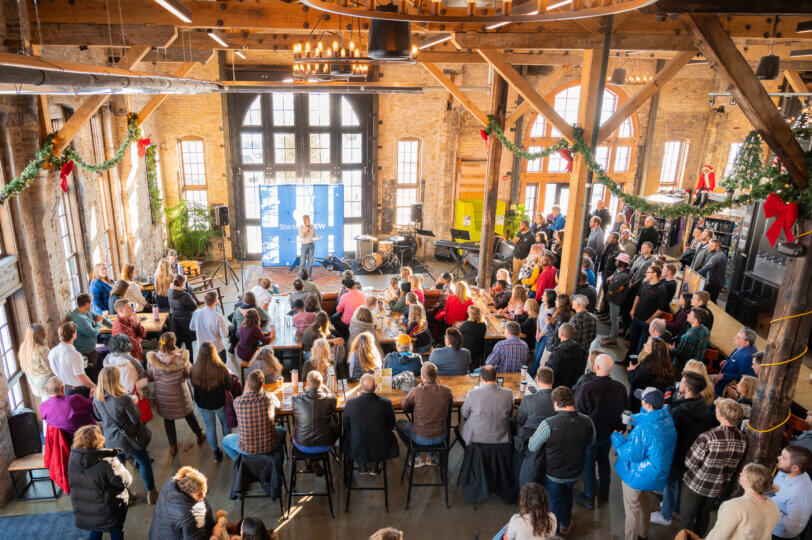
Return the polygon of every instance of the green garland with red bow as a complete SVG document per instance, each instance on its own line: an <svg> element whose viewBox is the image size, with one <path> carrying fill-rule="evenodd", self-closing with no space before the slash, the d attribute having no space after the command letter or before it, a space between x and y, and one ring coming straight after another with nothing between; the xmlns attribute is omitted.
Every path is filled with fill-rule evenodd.
<svg viewBox="0 0 812 540"><path fill-rule="evenodd" d="M28 163L19 176L8 183L0 189L0 206L9 199L17 195L30 186L49 162L54 169L59 169L62 180L62 189L67 192L67 177L72 171L75 165L92 172L99 173L109 170L123 159L129 146L141 137L141 131L138 125L138 116L132 112L128 117L128 125L125 139L112 157L101 163L96 164L85 161L70 145L59 156L54 153L55 146L53 141L56 134L49 135L44 141L41 149L36 153L35 158ZM147 146L150 140L146 139Z"/></svg>

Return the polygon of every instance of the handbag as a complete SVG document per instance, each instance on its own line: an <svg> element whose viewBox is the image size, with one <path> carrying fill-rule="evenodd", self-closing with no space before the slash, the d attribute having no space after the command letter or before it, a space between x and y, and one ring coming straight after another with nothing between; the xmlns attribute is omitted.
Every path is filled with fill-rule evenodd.
<svg viewBox="0 0 812 540"><path fill-rule="evenodd" d="M224 409L225 423L227 428L230 429L236 428L238 424L233 402L234 399L232 394L229 390L225 390L225 400Z"/></svg>
<svg viewBox="0 0 812 540"><path fill-rule="evenodd" d="M146 450L151 440L152 434L148 427L143 422L139 422L135 427L135 433L130 433L116 421L115 417L107 408L107 401L102 402L102 406L110 419L124 434L129 443L138 449L142 450Z"/></svg>
<svg viewBox="0 0 812 540"><path fill-rule="evenodd" d="M138 399L137 404L140 414L141 422L146 423L153 419L153 413L151 405L149 400L145 399L139 394L134 387L133 393Z"/></svg>

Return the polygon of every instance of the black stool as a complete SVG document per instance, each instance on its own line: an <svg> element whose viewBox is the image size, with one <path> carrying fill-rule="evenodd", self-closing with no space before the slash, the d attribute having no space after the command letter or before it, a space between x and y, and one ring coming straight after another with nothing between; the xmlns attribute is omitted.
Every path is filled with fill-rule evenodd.
<svg viewBox="0 0 812 540"><path fill-rule="evenodd" d="M332 476L330 464L330 451L316 454L310 454L302 452L294 445L292 445L290 459L291 463L290 482L290 488L288 494L288 510L290 511L293 497L314 496L326 496L328 500L331 518L334 518L332 499L332 493L334 490L332 482ZM298 462L308 460L319 461L323 464L325 474L326 492L315 493L313 492L296 492L296 467Z"/></svg>
<svg viewBox="0 0 812 540"><path fill-rule="evenodd" d="M446 435L446 440L438 444L430 445L421 445L410 440L408 444L408 451L404 465L401 478L402 483L408 465L409 470L409 484L407 494L406 509L408 509L412 490L413 487L444 487L446 508L450 508L448 501L448 459L449 451L448 438ZM416 458L420 452L436 452L440 454L439 464L441 483L414 483L413 478Z"/></svg>
<svg viewBox="0 0 812 540"><path fill-rule="evenodd" d="M284 474L284 453L278 449L265 454L256 454L250 455L240 454L234 462L232 470L232 481L231 492L229 496L231 500L240 499L240 520L244 517L245 498L271 498L278 497L282 519L287 515L285 510L283 490L288 490ZM269 466L273 467L277 479L276 483L262 484L262 493L251 493L252 484L261 483L260 477L266 473Z"/></svg>
<svg viewBox="0 0 812 540"><path fill-rule="evenodd" d="M385 460L380 462L383 470L383 487L353 487L352 484L355 461L345 457L345 474L347 479L347 495L346 499L345 512L349 511L351 491L353 490L362 491L384 491L386 513L389 513L388 500L388 489L387 468L387 464Z"/></svg>

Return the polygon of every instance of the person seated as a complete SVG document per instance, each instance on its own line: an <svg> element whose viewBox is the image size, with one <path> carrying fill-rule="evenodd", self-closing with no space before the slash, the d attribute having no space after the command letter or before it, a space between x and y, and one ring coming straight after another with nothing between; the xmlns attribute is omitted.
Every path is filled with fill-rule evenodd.
<svg viewBox="0 0 812 540"><path fill-rule="evenodd" d="M523 285L517 284L512 288L511 297L505 309L496 311L496 316L512 319L518 316L523 315L525 302L528 300L528 296L527 291Z"/></svg>
<svg viewBox="0 0 812 540"><path fill-rule="evenodd" d="M364 374L360 381L360 395L347 401L343 413L342 451L345 457L361 465L361 470L365 472L378 473L378 463L395 458L399 455L398 444L393 432L396 427L394 410L391 400L376 394L376 380L371 374Z"/></svg>
<svg viewBox="0 0 812 540"><path fill-rule="evenodd" d="M473 304L467 283L463 281L457 281L454 285L454 293L449 296L444 309L436 314L436 318L443 321L447 326L452 326L459 321L464 321L467 317L467 308Z"/></svg>
<svg viewBox="0 0 812 540"><path fill-rule="evenodd" d="M267 311L268 305L272 299L272 295L278 293L278 287L272 283L270 279L266 277L260 277L257 283L251 290L255 297L257 303L262 309Z"/></svg>
<svg viewBox="0 0 812 540"><path fill-rule="evenodd" d="M410 276L408 280L410 284L411 288L411 292L415 294L417 298L421 305L424 305L425 301L425 296L423 288L423 277L415 274Z"/></svg>
<svg viewBox="0 0 812 540"><path fill-rule="evenodd" d="M564 323L559 326L557 334L559 342L558 346L551 352L547 364L554 372L555 387L564 386L572 388L585 370L587 362L587 355L583 347L574 340L575 330L572 324Z"/></svg>
<svg viewBox="0 0 812 540"><path fill-rule="evenodd" d="M412 268L407 266L401 266L399 269L400 282L408 282L410 278L414 273Z"/></svg>
<svg viewBox="0 0 812 540"><path fill-rule="evenodd" d="M510 441L510 420L513 412L514 398L511 390L497 386L497 370L495 366L487 365L479 368L480 386L469 391L460 410L463 423L455 428L458 438L466 444L476 443L491 444L505 443Z"/></svg>
<svg viewBox="0 0 812 540"><path fill-rule="evenodd" d="M383 291L384 295L384 300L388 303L393 301L397 299L400 293L399 285L400 281L398 276L391 276L389 282L389 286ZM440 284L440 280L438 280L437 284Z"/></svg>
<svg viewBox="0 0 812 540"><path fill-rule="evenodd" d="M319 304L320 305L322 301L322 294L318 286L313 282L309 280L309 272L305 269L301 269L299 273L299 279L301 279L302 284L304 292L314 294L317 296Z"/></svg>
<svg viewBox="0 0 812 540"><path fill-rule="evenodd" d="M404 533L401 531L392 527L386 527L380 529L376 531L371 535L370 534L369 540L404 540Z"/></svg>
<svg viewBox="0 0 812 540"><path fill-rule="evenodd" d="M76 325L69 321L61 324L58 330L59 343L48 354L48 362L51 370L65 385L67 395L78 394L89 397L91 392L95 391L96 386L85 372L85 360L73 345L76 338ZM129 306L126 301L122 300L125 305Z"/></svg>
<svg viewBox="0 0 812 540"><path fill-rule="evenodd" d="M94 268L94 278L89 285L89 291L92 297L92 311L98 315L104 315L105 312L109 312L109 299L114 283L109 277L109 271L106 263L97 263Z"/></svg>
<svg viewBox="0 0 812 540"><path fill-rule="evenodd" d="M758 379L756 377L748 375L743 375L739 381L735 385L731 384L724 389L722 397L733 399L742 406L743 418L746 420L751 417L752 410L752 406Z"/></svg>
<svg viewBox="0 0 812 540"><path fill-rule="evenodd" d="M291 443L300 451L306 454L321 454L329 451L338 438L340 433L336 419L336 399L323 384L323 377L320 372L315 370L308 373L306 380L307 388L305 392L293 396L292 403L294 422L294 432ZM322 476L324 472L319 462L313 460L311 467L317 476Z"/></svg>
<svg viewBox="0 0 812 540"><path fill-rule="evenodd" d="M160 311L165 312L170 310L168 298L168 294L174 278L175 274L171 267L171 264L165 259L161 259L158 263L152 281L154 288L154 299Z"/></svg>
<svg viewBox="0 0 812 540"><path fill-rule="evenodd" d="M249 291L243 294L241 302L238 302L235 307L231 320L234 327L238 331L247 312L252 309L256 311L260 319L260 326L264 327L269 320L269 315L262 307L258 305L255 297L253 293ZM304 294L301 298L303 303L308 294Z"/></svg>
<svg viewBox="0 0 812 540"><path fill-rule="evenodd" d="M752 360L753 354L757 352L755 345L756 335L752 329L744 327L740 330L733 339L735 350L727 360L722 361L720 365L721 372L712 376L712 381L715 386L715 391L717 395L721 395L725 388L735 381L739 380L745 375L755 376L752 366Z"/></svg>
<svg viewBox="0 0 812 540"><path fill-rule="evenodd" d="M595 313L597 304L597 292L594 286L588 282L588 274L584 271L580 271L579 284L575 290L575 295L582 295L586 297L588 301L586 308L590 313Z"/></svg>
<svg viewBox="0 0 812 540"><path fill-rule="evenodd" d="M135 280L135 266L132 264L125 264L122 268L120 276L120 279L126 282L128 286L126 292L122 297L133 303L137 312L146 311L151 307L148 301L143 297L140 285Z"/></svg>
<svg viewBox="0 0 812 540"><path fill-rule="evenodd" d="M374 336L376 332L372 311L367 306L362 306L357 308L350 322L348 342L351 346L357 337L362 333L366 332L370 333Z"/></svg>
<svg viewBox="0 0 812 540"><path fill-rule="evenodd" d="M680 372L687 361L691 359L697 359L702 362L709 337L709 331L704 324L707 316L707 311L701 308L693 308L687 318L690 327L679 339L676 343L671 345L672 356L677 372Z"/></svg>
<svg viewBox="0 0 812 540"><path fill-rule="evenodd" d="M541 366L535 374L536 391L524 396L519 406L516 416L517 433L514 440L516 449L520 451L526 449L529 438L535 431L541 421L555 414L552 401L550 397L553 388L554 374L552 369L546 366Z"/></svg>
<svg viewBox="0 0 812 540"><path fill-rule="evenodd" d="M789 445L782 449L778 457L778 472L773 481L778 490L772 497L780 512L779 522L772 532L773 538L780 539L800 538L806 528L812 514L812 481L807 473L812 462L812 453L804 446Z"/></svg>
<svg viewBox="0 0 812 540"><path fill-rule="evenodd" d="M297 329L297 334L303 334L315 321L317 315L318 305L318 301L315 295L309 293L304 302L296 301L294 308L295 313L292 319L292 326Z"/></svg>
<svg viewBox="0 0 812 540"><path fill-rule="evenodd" d="M494 538L513 540L523 539L536 540L542 540L553 537L557 529L557 523L555 515L551 510L547 493L541 484L534 482L530 482L521 487L519 494L519 513L513 514L507 524L497 534Z"/></svg>
<svg viewBox="0 0 812 540"><path fill-rule="evenodd" d="M282 379L283 366L275 356L273 349L269 344L258 349L251 359L249 366L249 370L253 372L258 370L262 372L264 376L264 380L265 384L275 383Z"/></svg>
<svg viewBox="0 0 812 540"><path fill-rule="evenodd" d="M360 282L354 280L352 284L339 299L335 309L335 314L332 318L332 322L341 336L349 336L349 326L352 319L353 315L358 307L365 305L366 299L366 295L362 292Z"/></svg>
<svg viewBox="0 0 812 540"><path fill-rule="evenodd" d="M458 329L451 327L446 330L444 339L445 347L440 348L436 348L430 353L429 362L433 364L438 371L439 375L443 376L464 375L470 373L471 361L471 354L469 350L462 347L463 337Z"/></svg>
<svg viewBox="0 0 812 540"><path fill-rule="evenodd" d="M148 375L144 366L130 354L132 347L129 337L123 334L119 334L111 338L108 343L108 347L110 352L103 360L104 367L114 367L118 369L121 383L124 388L129 392L135 394L136 391L142 398L153 399L155 394L152 391L152 387L148 386Z"/></svg>
<svg viewBox="0 0 812 540"><path fill-rule="evenodd" d="M262 520L252 517L244 517L239 521L231 523L227 523L228 513L224 510L219 510L215 515L217 522L213 529L211 538L215 540L279 540L279 534L272 530L268 530Z"/></svg>
<svg viewBox="0 0 812 540"><path fill-rule="evenodd" d="M91 294L85 293L77 295L76 302L77 306L68 316L68 320L72 321L76 326L77 334L74 346L78 352L84 356L87 360L92 372L95 373L100 370L96 348L97 339L102 326L103 325L110 327L111 325L109 321L101 316L91 312L92 302Z"/></svg>
<svg viewBox="0 0 812 540"><path fill-rule="evenodd" d="M160 540L207 539L211 536L215 523L211 508L206 498L208 491L207 479L200 471L188 466L184 466L165 484L160 493L152 519L149 535L150 540Z"/></svg>
<svg viewBox="0 0 812 540"><path fill-rule="evenodd" d="M343 271L342 276L341 287L340 287L337 299L339 300L348 290L352 289L355 281L353 270L347 270Z"/></svg>
<svg viewBox="0 0 812 540"><path fill-rule="evenodd" d="M340 337L337 331L333 331L327 313L319 310L313 323L304 333L302 339L302 349L304 353L309 353L315 340L322 338L327 340L333 345L339 346L345 343L344 338Z"/></svg>
<svg viewBox="0 0 812 540"><path fill-rule="evenodd" d="M302 279L296 278L293 282L293 291L289 293L289 300L292 307L294 302L299 299L304 300L309 293L304 290L304 285Z"/></svg>
<svg viewBox="0 0 812 540"><path fill-rule="evenodd" d="M402 402L402 409L404 413L411 413L413 421L403 419L396 421L397 431L404 444L408 445L410 441L420 445L432 445L439 444L446 440L449 427L447 423L453 403L453 395L450 388L437 381L438 373L437 368L432 362L426 362L421 369L421 384L411 389ZM415 467L432 466L438 466L437 456L428 456L425 461L421 455L415 461Z"/></svg>
<svg viewBox="0 0 812 540"><path fill-rule="evenodd" d="M40 405L40 415L44 422L69 434L73 434L81 427L95 424L93 413L93 403L91 399L80 394L65 395L65 389L63 383L59 377L53 376L45 384L45 399Z"/></svg>
<svg viewBox="0 0 812 540"><path fill-rule="evenodd" d="M588 310L589 304L589 299L583 295L576 294L573 298L572 306L575 314L569 321L575 329L575 334L573 338L585 351L589 351L591 345L597 336L597 317Z"/></svg>
<svg viewBox="0 0 812 540"><path fill-rule="evenodd" d="M537 302L540 298L539 295L543 294L544 291L548 289L555 289L557 282L556 274L557 272L553 258L549 253L546 253L541 256L541 270L535 286L536 296Z"/></svg>
<svg viewBox="0 0 812 540"><path fill-rule="evenodd" d="M521 331L520 325L514 321L510 321L505 326L504 333L505 339L497 342L494 346L493 350L486 360L486 365L492 366L500 372L507 373L519 372L522 366L526 366L528 362L529 348L526 342L520 337Z"/></svg>
<svg viewBox="0 0 812 540"><path fill-rule="evenodd" d="M666 329L670 335L672 340L678 338L686 331L689 326L687 322L687 316L692 308L692 302L693 294L689 292L683 292L678 299L678 309L671 321L666 321Z"/></svg>
<svg viewBox="0 0 812 540"><path fill-rule="evenodd" d="M259 314L253 308L247 311L238 331L238 336L239 340L236 349L236 354L239 359L244 362L249 362L259 347L266 345L272 342L272 334L261 331Z"/></svg>
<svg viewBox="0 0 812 540"><path fill-rule="evenodd" d="M691 306L702 308L707 312L705 321L703 324L708 330L710 332L713 326L714 318L709 306L710 296L706 291L698 291L693 294L691 301Z"/></svg>
<svg viewBox="0 0 812 540"><path fill-rule="evenodd" d="M524 335L523 339L528 346L530 354L533 353L536 342L536 335L537 321L540 309L539 304L536 300L530 298L524 302L523 313L514 317L514 321L520 325L520 332Z"/></svg>
<svg viewBox="0 0 812 540"><path fill-rule="evenodd" d="M668 346L661 338L650 337L644 345L645 359L631 364L627 367L628 379L631 393L638 389L642 390L648 387L654 387L665 393L666 389L674 384L675 375L668 351ZM633 398L631 402L631 407L635 412L639 410L640 402Z"/></svg>
<svg viewBox="0 0 812 540"><path fill-rule="evenodd" d="M471 369L475 368L482 364L484 351L485 339L487 328L481 308L475 304L468 307L468 318L457 327L462 336L462 343L461 347L469 350L471 357Z"/></svg>
<svg viewBox="0 0 812 540"><path fill-rule="evenodd" d="M110 314L116 314L115 307L114 307L116 302L121 299L125 299L127 291L129 287L129 283L123 280L118 280L113 286L110 292L108 303L108 310Z"/></svg>
<svg viewBox="0 0 812 540"><path fill-rule="evenodd" d="M406 295L411 292L411 284L407 281L401 281L399 285L399 292L398 297L394 300L389 302L389 308L392 312L396 312L401 314L406 311Z"/></svg>
<svg viewBox="0 0 812 540"><path fill-rule="evenodd" d="M396 340L397 351L387 354L383 363L383 368L387 368L392 369L393 376L405 371L411 371L418 378L422 364L421 356L412 352L412 340L408 334L400 334Z"/></svg>
<svg viewBox="0 0 812 540"><path fill-rule="evenodd" d="M453 276L449 273L445 271L438 279L435 284L434 288L441 291L441 295L437 303L434 307L434 311L439 311L444 308L448 298L452 292ZM498 277L498 270L497 275Z"/></svg>
<svg viewBox="0 0 812 540"><path fill-rule="evenodd" d="M363 332L356 337L351 346L349 357L349 369L350 377L356 379L360 378L365 373L374 373L374 370L381 368L382 363L380 351L376 343L374 335L369 332Z"/></svg>
<svg viewBox="0 0 812 540"><path fill-rule="evenodd" d="M234 461L239 454L249 455L258 454L265 454L279 449L284 442L286 431L282 428L274 425L275 414L280 405L279 401L274 393L266 393L263 389L265 377L261 371L255 370L247 376L243 390L243 394L233 399L233 406L237 419L238 433L225 435L222 442L225 453Z"/></svg>
<svg viewBox="0 0 812 540"><path fill-rule="evenodd" d="M508 282L504 279L496 280L490 291L495 309L502 310L507 307L512 295L512 289Z"/></svg>
<svg viewBox="0 0 812 540"><path fill-rule="evenodd" d="M173 249L169 249L165 257L164 258L169 262L172 269L174 273L181 274L185 274L184 268L183 264L178 261L177 252Z"/></svg>
<svg viewBox="0 0 812 540"><path fill-rule="evenodd" d="M409 306L408 318L406 322L406 332L414 341L414 350L419 354L425 354L430 352L432 348L432 339L425 313L424 308L422 304L415 304Z"/></svg>
<svg viewBox="0 0 812 540"><path fill-rule="evenodd" d="M550 228L553 231L558 231L563 230L565 226L566 220L565 216L562 214L559 206L556 205L552 207L552 213L549 219L551 223Z"/></svg>
<svg viewBox="0 0 812 540"><path fill-rule="evenodd" d="M405 295L405 306L401 314L400 320L396 322L404 326L408 326L408 315L411 307L415 306L422 307L417 296L414 292L410 292ZM393 315L397 312L393 311Z"/></svg>

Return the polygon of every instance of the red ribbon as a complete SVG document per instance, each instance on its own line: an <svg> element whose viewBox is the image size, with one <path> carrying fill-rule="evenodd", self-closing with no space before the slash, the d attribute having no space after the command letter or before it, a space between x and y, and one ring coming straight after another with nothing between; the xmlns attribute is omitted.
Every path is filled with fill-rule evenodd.
<svg viewBox="0 0 812 540"><path fill-rule="evenodd" d="M138 157L144 157L146 152L146 147L150 146L151 142L150 138L142 138L137 141L138 151Z"/></svg>
<svg viewBox="0 0 812 540"><path fill-rule="evenodd" d="M765 219L775 217L776 219L767 231L766 236L770 242L771 246L775 246L782 229L786 238L789 242L795 241L795 237L792 232L792 227L798 217L798 203L784 203L778 195L771 193L768 196L764 204Z"/></svg>
<svg viewBox="0 0 812 540"><path fill-rule="evenodd" d="M488 142L489 136L487 132L483 129L480 129L479 131L480 135L485 142Z"/></svg>
<svg viewBox="0 0 812 540"><path fill-rule="evenodd" d="M567 161L566 172L571 172L573 164L573 159L571 151L567 149L562 149L557 152L563 159Z"/></svg>
<svg viewBox="0 0 812 540"><path fill-rule="evenodd" d="M68 191L67 176L71 174L74 167L74 160L69 161L64 163L61 168L60 175L62 181L61 184L61 188L66 194Z"/></svg>

